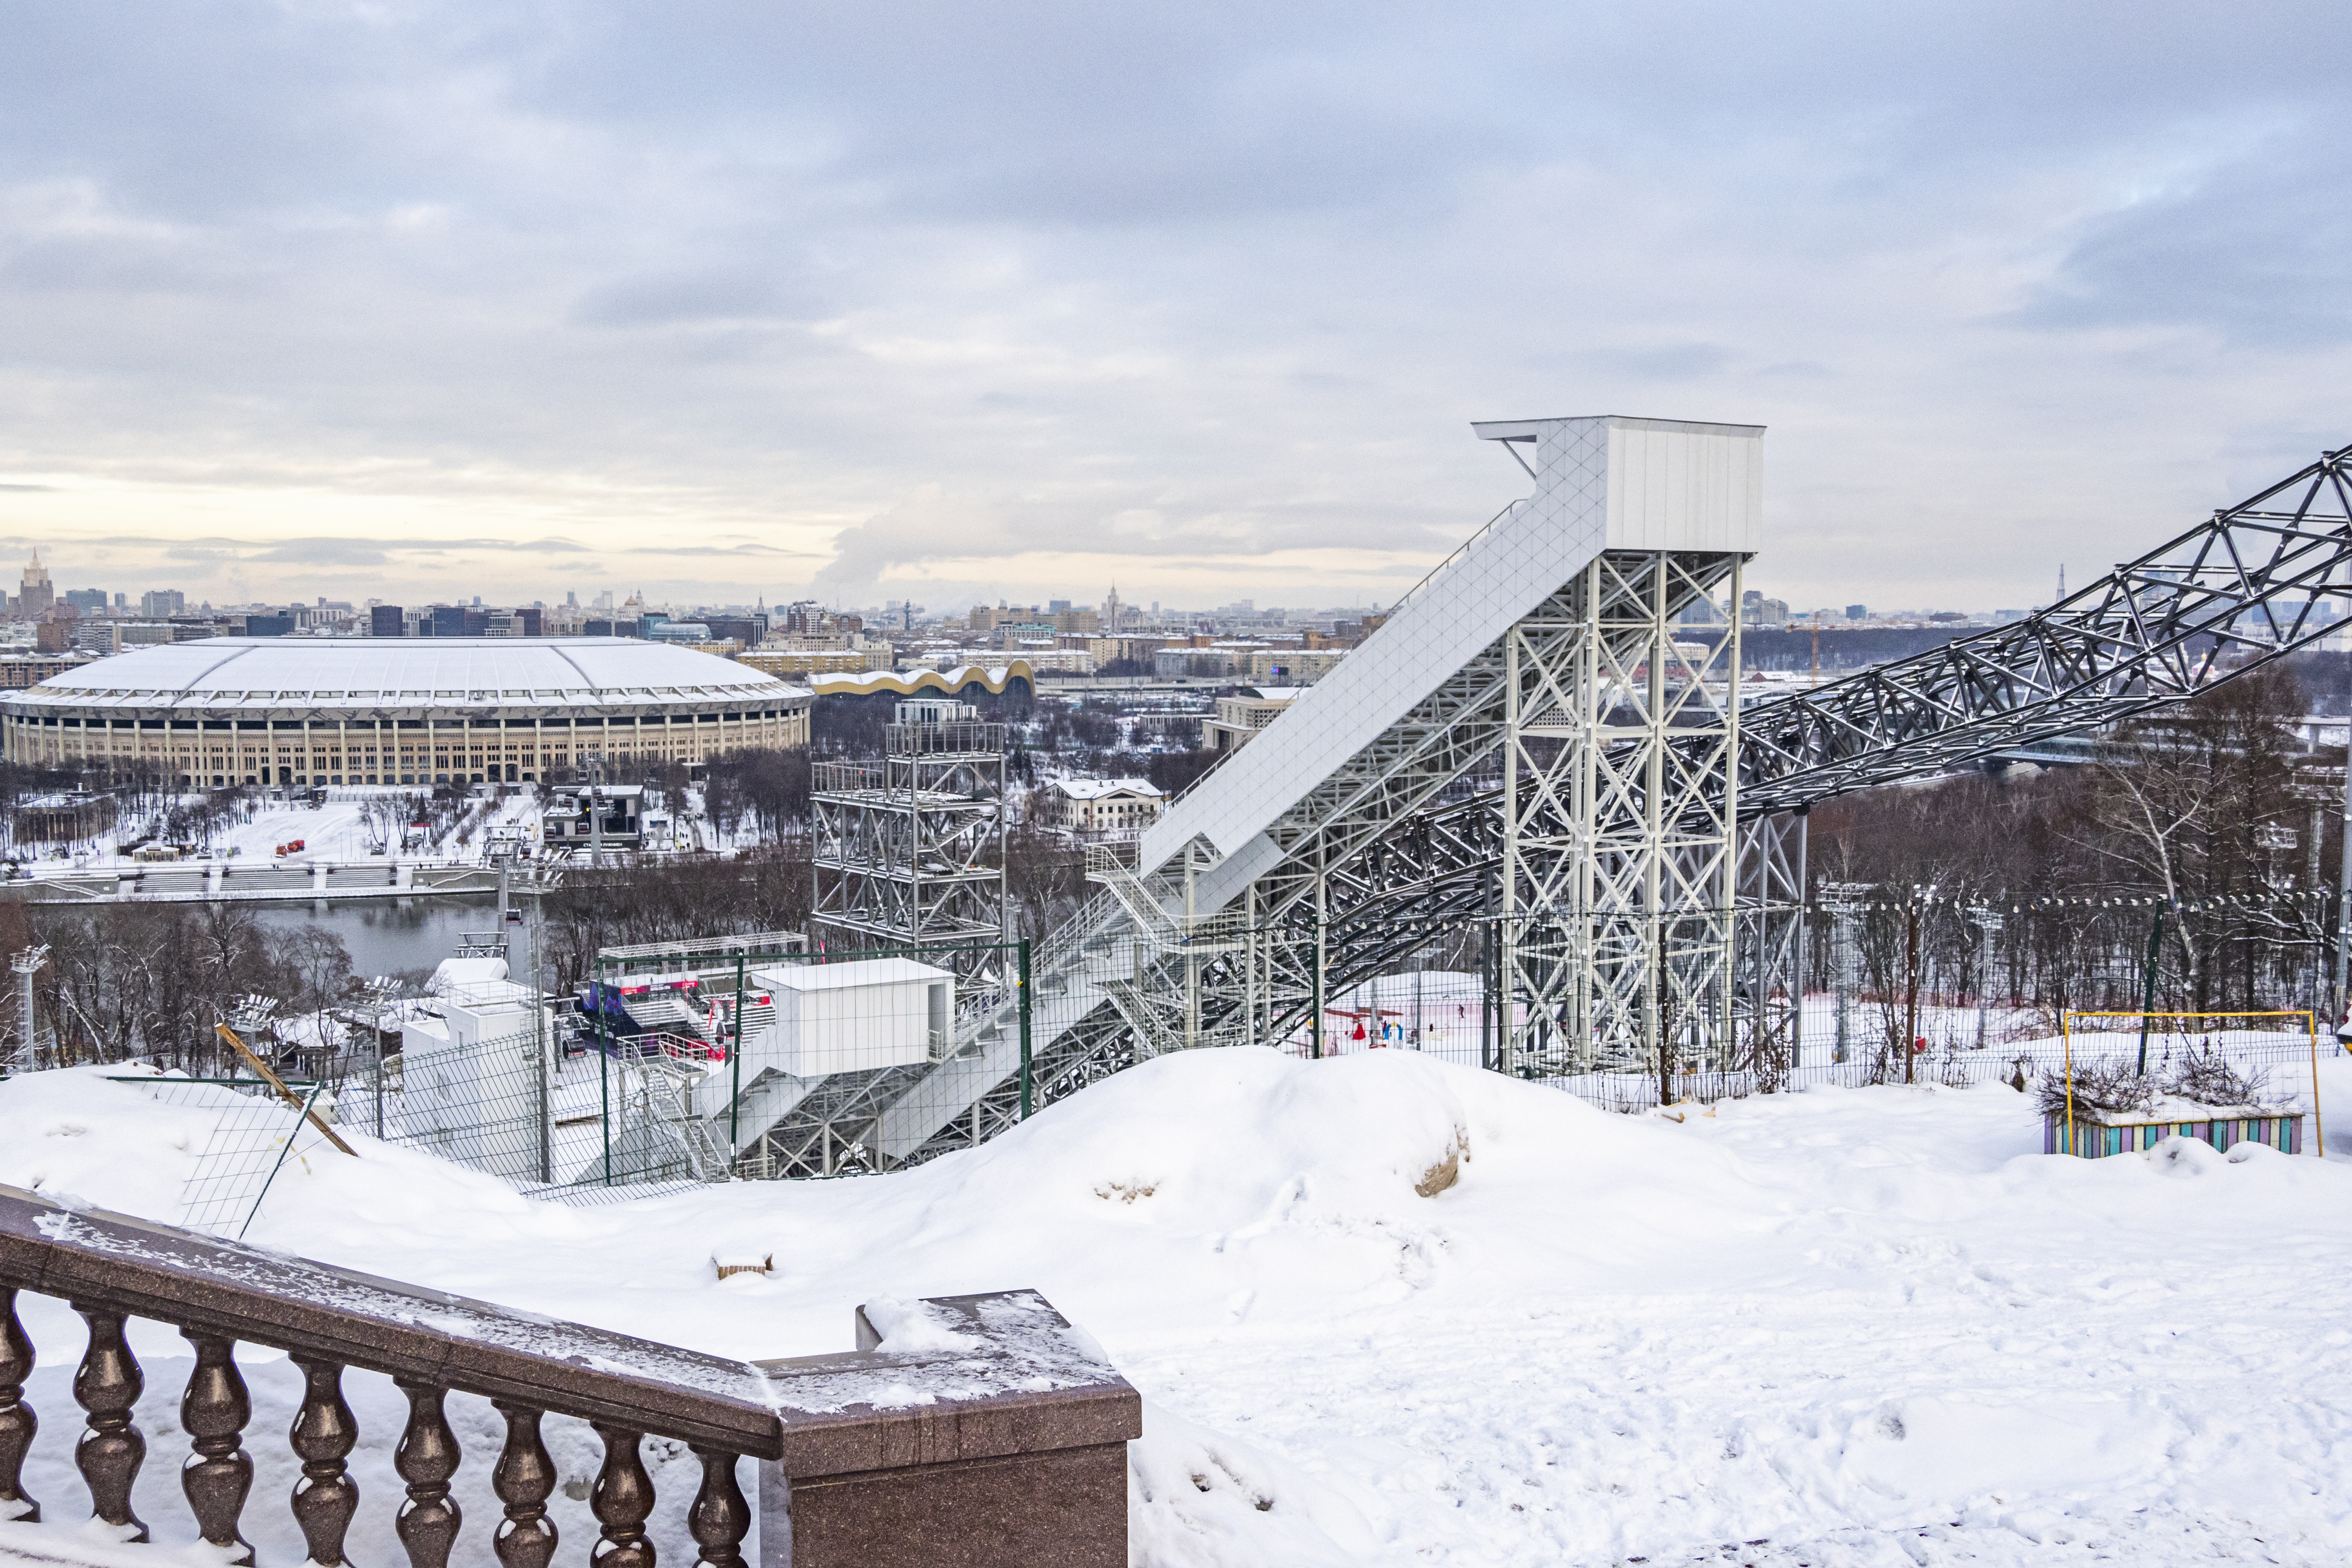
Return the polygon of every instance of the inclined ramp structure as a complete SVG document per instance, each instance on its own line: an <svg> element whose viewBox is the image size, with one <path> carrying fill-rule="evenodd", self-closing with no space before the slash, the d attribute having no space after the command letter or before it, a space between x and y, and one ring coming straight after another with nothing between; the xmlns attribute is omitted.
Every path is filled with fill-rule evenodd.
<svg viewBox="0 0 2352 1568"><path fill-rule="evenodd" d="M1498 1066L1538 1074L1654 1064L1664 1027L1696 1058L1765 1071L1794 1052L1806 808L1832 794L1938 772L2158 708L2312 643L2352 606L2352 447L2332 453L2029 618L1742 711L1738 574L1760 540L1760 427L1597 416L1478 425L1527 467L1535 487L1436 568L1346 662L1173 805L1132 858L1090 850L1088 902L1034 951L1031 1093L1038 1104L1166 1049L1297 1038L1330 996L1411 952L1434 926L1480 917L1494 943L1495 977L1520 1005L1493 1044ZM962 997L946 1059L872 1078L770 1087L764 1174L814 1172L808 1151L856 1142L870 1163L893 1166L983 1141L1020 1116L1018 1005L1002 991ZM1728 586L1733 619L1707 650L1675 644L1673 621L1693 599Z"/></svg>
<svg viewBox="0 0 2352 1568"><path fill-rule="evenodd" d="M1706 699L1698 668L1666 679L1675 618L1729 580L1760 543L1762 427L1600 416L1478 425L1475 432L1517 455L1536 485L1431 573L1365 643L1244 749L1187 793L1146 836L1134 866L1097 852L1087 868L1101 890L1033 953L1032 1096L1041 1101L1162 1049L1277 1037L1318 1009L1335 910L1331 878L1495 754L1506 737L1554 761L1580 735L1643 738L1644 761L1575 793L1585 826L1531 846L1506 883L1565 888L1564 852L1607 868L1576 907L1604 913L1613 943L1579 955L1601 968L1607 994L1640 1008L1654 921L1625 900L1671 903L1693 949L1714 954L1714 978L1694 974L1687 985L1720 992L1733 859L1729 815L1696 827L1681 806L1731 778L1732 711ZM811 1173L815 1152L855 1141L885 1166L981 1141L1019 1115L1018 1003L1002 992L968 998L947 1060L867 1081L764 1091L766 1173ZM1622 825L1623 791L1671 763L1675 809ZM1553 940L1528 970L1549 994L1575 990ZM1711 736L1712 757L1696 769L1667 745L1675 736ZM1664 849L1674 867L1664 879L1641 870ZM1608 847L1596 861L1580 842L1597 829ZM1619 1034L1643 1026L1612 1011L1605 1026ZM1540 795L1561 799L1562 781L1546 776Z"/></svg>

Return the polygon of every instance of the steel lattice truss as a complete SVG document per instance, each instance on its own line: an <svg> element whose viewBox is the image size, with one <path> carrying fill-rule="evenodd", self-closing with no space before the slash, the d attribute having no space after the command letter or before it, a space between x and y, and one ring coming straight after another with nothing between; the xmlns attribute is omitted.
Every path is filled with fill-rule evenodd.
<svg viewBox="0 0 2352 1568"><path fill-rule="evenodd" d="M1735 838L1725 805L1736 737L1737 669L1726 662L1731 703L1715 701L1705 685L1712 662L1738 658L1732 638L1694 664L1675 644L1674 615L1727 578L1736 602L1739 557L1722 553L1608 551L1594 559L1563 595L1565 614L1526 617L1507 633L1507 656L1515 677L1504 749L1501 894L1503 986L1528 1005L1527 1026L1510 1030L1502 1061L1515 1068L1528 1053L1581 1071L1599 1062L1646 1058L1678 1021L1698 1023L1716 1042L1729 1038L1733 1001L1727 972Z"/></svg>
<svg viewBox="0 0 2352 1568"><path fill-rule="evenodd" d="M2319 606L2352 607L2352 447L2336 451L2030 618L1798 695L1751 707L1743 715L1737 814L1750 819L1862 787L1922 775L2063 733L2089 731L2194 694L2218 679L2287 654L2326 630Z"/></svg>
<svg viewBox="0 0 2352 1568"><path fill-rule="evenodd" d="M1698 683L1657 685L1624 647L1658 637L1652 617L1670 617L1736 569L1736 557L1636 556L1663 579L1614 646L1587 618L1612 595L1572 582L1486 652L1465 662L1377 742L1310 789L1266 833L1281 853L1205 924L1181 920L1190 855L1147 880L1104 867L1090 873L1103 890L1039 952L1040 988L1035 1060L1041 1103L1161 1048L1284 1037L1319 1002L1475 919L1501 930L1500 873L1513 857L1520 931L1675 907L1737 928L1729 947L1711 930L1712 967L1677 952L1672 990L1694 1014L1705 1002L1742 1020L1741 1060L1764 1071L1787 1053L1803 874L1801 821L1782 814L1844 791L1924 775L2065 732L2095 730L2183 698L2313 641L2326 629L2318 605L2352 605L2352 448L2336 452L2031 618L1796 696L1748 707L1731 726L1690 708ZM882 1153L893 1165L982 1140L1018 1111L992 1064L956 1093L940 1092L936 1072L842 1087L843 1113L906 1122ZM1579 990L1619 1022L1641 1016L1646 986ZM1606 565L1619 602L1631 602L1634 558ZM1604 1018L1559 1019L1562 1038L1585 1040ZM1558 990L1521 963L1515 991ZM1507 802L1506 761L1517 767L1528 798ZM1003 1009L959 1033L1003 1034ZM1564 968L1575 943L1562 939L1549 960ZM1633 871L1678 887L1633 887Z"/></svg>

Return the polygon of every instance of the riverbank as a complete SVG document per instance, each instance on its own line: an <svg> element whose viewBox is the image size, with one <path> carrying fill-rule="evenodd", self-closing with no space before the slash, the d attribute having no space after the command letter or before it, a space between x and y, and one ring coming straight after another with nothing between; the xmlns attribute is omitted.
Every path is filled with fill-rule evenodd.
<svg viewBox="0 0 2352 1568"><path fill-rule="evenodd" d="M44 905L136 902L268 901L272 902L338 901L475 894L496 890L498 869L480 862L377 859L350 863L325 861L245 864L218 860L156 863L119 862L106 867L62 868L47 874L0 883L0 896Z"/></svg>

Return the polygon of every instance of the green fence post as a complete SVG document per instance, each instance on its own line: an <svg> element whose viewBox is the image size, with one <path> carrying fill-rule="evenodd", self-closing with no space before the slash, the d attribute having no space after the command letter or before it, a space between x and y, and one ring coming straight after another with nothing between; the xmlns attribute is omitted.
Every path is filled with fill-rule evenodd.
<svg viewBox="0 0 2352 1568"><path fill-rule="evenodd" d="M1322 921L1318 910L1314 919L1312 941L1309 951L1311 1006L1310 1035L1310 1055L1313 1059L1319 1059L1322 1054L1324 999L1323 991L1324 981L1322 966L1323 946Z"/></svg>
<svg viewBox="0 0 2352 1568"><path fill-rule="evenodd" d="M2145 1078L2149 1028L2155 998L2165 910L2159 906L2152 922L2144 982L2143 1008L2138 1045L2137 1077Z"/></svg>
<svg viewBox="0 0 2352 1568"><path fill-rule="evenodd" d="M1492 1044L1496 1014L1496 946L1491 923L1481 923L1479 972L1481 983L1480 1065L1481 1070L1494 1070L1496 1064Z"/></svg>
<svg viewBox="0 0 2352 1568"><path fill-rule="evenodd" d="M296 1118L293 1128L280 1146L278 1155L237 1233L237 1239L243 1239L292 1146L312 1114L312 1108L324 1085L313 1084Z"/></svg>
<svg viewBox="0 0 2352 1568"><path fill-rule="evenodd" d="M604 1182L608 1187L612 1183L611 1109L609 1076L611 1041L605 1020L606 992L604 979L604 962L601 954L594 963L594 984L592 994L594 999L592 1037L596 1042L600 1058L600 1119L604 1145L603 1154Z"/></svg>
<svg viewBox="0 0 2352 1568"><path fill-rule="evenodd" d="M1025 1121L1033 1110L1031 943L1025 937L1018 942L1018 1007L1020 1058L1020 1117Z"/></svg>

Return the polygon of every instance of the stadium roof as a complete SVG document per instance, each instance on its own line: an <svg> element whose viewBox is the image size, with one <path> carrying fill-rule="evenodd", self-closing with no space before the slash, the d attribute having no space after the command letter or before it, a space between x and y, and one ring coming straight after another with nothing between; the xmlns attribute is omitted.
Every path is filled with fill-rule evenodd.
<svg viewBox="0 0 2352 1568"><path fill-rule="evenodd" d="M666 700L775 700L806 696L806 690L743 664L697 651L634 638L211 638L140 648L66 671L15 696L75 702L97 700L175 699L208 705L317 703L424 704L456 701L656 702Z"/></svg>

